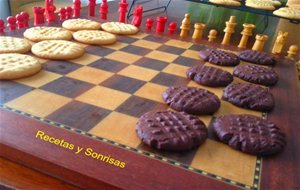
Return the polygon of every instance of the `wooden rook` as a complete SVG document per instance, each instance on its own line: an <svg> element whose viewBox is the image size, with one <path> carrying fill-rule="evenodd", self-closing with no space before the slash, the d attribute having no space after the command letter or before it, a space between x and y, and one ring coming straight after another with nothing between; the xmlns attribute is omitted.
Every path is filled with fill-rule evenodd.
<svg viewBox="0 0 300 190"><path fill-rule="evenodd" d="M231 16L229 20L230 21L226 21L226 26L224 30L225 33L221 44L225 45L229 45L230 43L231 36L235 31L235 27L237 23L236 22L236 18L235 16Z"/></svg>
<svg viewBox="0 0 300 190"><path fill-rule="evenodd" d="M149 32L150 31L154 23L154 19L152 18L148 18L146 21L146 28Z"/></svg>
<svg viewBox="0 0 300 190"><path fill-rule="evenodd" d="M102 3L100 5L100 9L99 14L100 12L100 18L104 20L108 19L107 18L108 8L107 0L102 0Z"/></svg>
<svg viewBox="0 0 300 190"><path fill-rule="evenodd" d="M167 21L167 17L162 16L158 16L156 20L157 22L156 29L156 33L161 33L159 34L164 33L165 27L165 25Z"/></svg>
<svg viewBox="0 0 300 190"><path fill-rule="evenodd" d="M29 20L29 14L26 12L21 12L20 15L22 15L23 19L24 17L23 27L26 28L30 25L28 24Z"/></svg>
<svg viewBox="0 0 300 190"><path fill-rule="evenodd" d="M15 17L13 16L9 16L7 19L7 27L8 27L10 31L12 31L16 30L16 23L17 21Z"/></svg>
<svg viewBox="0 0 300 190"><path fill-rule="evenodd" d="M94 17L95 16L95 12L96 0L89 0L89 4L88 2L89 8L89 16Z"/></svg>
<svg viewBox="0 0 300 190"><path fill-rule="evenodd" d="M266 35L259 34L257 35L256 36L256 40L252 48L252 50L257 51L263 51L265 43L268 39L268 36Z"/></svg>
<svg viewBox="0 0 300 190"><path fill-rule="evenodd" d="M217 30L213 29L209 31L208 40L209 42L213 42L216 38L217 34Z"/></svg>
<svg viewBox="0 0 300 190"><path fill-rule="evenodd" d="M288 55L287 56L288 58L292 58L296 55L298 54L299 48L297 45L291 45L289 48L288 52L287 50Z"/></svg>
<svg viewBox="0 0 300 190"><path fill-rule="evenodd" d="M190 19L190 15L188 12L186 15L185 13L185 17L182 21L182 24L180 28L181 29L180 36L181 37L187 37L189 33L191 21Z"/></svg>
<svg viewBox="0 0 300 190"><path fill-rule="evenodd" d="M4 20L0 19L0 33L4 33L5 28L5 24Z"/></svg>
<svg viewBox="0 0 300 190"><path fill-rule="evenodd" d="M287 40L288 32L285 32L279 31L275 42L272 49L272 54L281 54L283 48Z"/></svg>
<svg viewBox="0 0 300 190"><path fill-rule="evenodd" d="M81 0L74 0L73 3L73 7L74 13L73 17L80 17L81 2Z"/></svg>
<svg viewBox="0 0 300 190"><path fill-rule="evenodd" d="M245 23L244 25L243 23L243 28L244 28L242 32L241 31L242 37L238 46L240 48L246 48L247 43L250 36L252 36L253 28L254 30L256 26L252 24L249 24Z"/></svg>
<svg viewBox="0 0 300 190"><path fill-rule="evenodd" d="M204 28L205 30L206 25L202 23L195 23L194 26L194 30L193 34L192 39L197 40L201 40L202 38Z"/></svg>

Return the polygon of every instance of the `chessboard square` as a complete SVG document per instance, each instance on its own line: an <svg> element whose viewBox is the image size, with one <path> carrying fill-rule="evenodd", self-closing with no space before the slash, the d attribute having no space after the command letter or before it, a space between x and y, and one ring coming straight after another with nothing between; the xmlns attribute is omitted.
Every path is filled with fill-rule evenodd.
<svg viewBox="0 0 300 190"><path fill-rule="evenodd" d="M84 131L88 131L96 125L110 113L110 111L105 109L101 108L88 104L80 102L75 100L67 104L56 111L50 115L47 116L47 119L78 129L80 129Z"/></svg>
<svg viewBox="0 0 300 190"><path fill-rule="evenodd" d="M71 78L66 77L62 77L58 79L45 85L40 88L41 89L57 94L68 97L73 98L74 98L80 95L81 94L94 86L93 84L88 83L78 80Z"/></svg>
<svg viewBox="0 0 300 190"><path fill-rule="evenodd" d="M184 86L188 84L189 83L189 79L185 77L185 78L178 76L166 73L161 72L152 79L151 82L154 83L166 86L178 86L182 85Z"/></svg>
<svg viewBox="0 0 300 190"><path fill-rule="evenodd" d="M260 117L262 117L262 112L252 110L248 109L241 108L234 105L226 101L222 100L221 101L221 106L219 110L215 113L215 116L225 115L230 113L231 114L248 114Z"/></svg>
<svg viewBox="0 0 300 190"><path fill-rule="evenodd" d="M152 69L159 71L163 70L169 63L157 60L144 57L142 58L133 64L136 65Z"/></svg>
<svg viewBox="0 0 300 190"><path fill-rule="evenodd" d="M143 56L149 53L151 50L146 48L140 47L133 45L129 45L125 47L120 50L124 52L140 55Z"/></svg>
<svg viewBox="0 0 300 190"><path fill-rule="evenodd" d="M189 48L194 44L190 42L187 42L183 41L172 39L168 41L164 44L167 45L172 46L180 48L188 49Z"/></svg>
<svg viewBox="0 0 300 190"><path fill-rule="evenodd" d="M221 87L212 87L206 86L199 84L194 81L190 81L187 86L191 87L202 88L200 89L205 89L213 93L219 98L221 99L223 95L223 88Z"/></svg>
<svg viewBox="0 0 300 190"><path fill-rule="evenodd" d="M159 73L159 72L154 70L141 67L133 65L130 65L119 72L118 74L129 77L137 79L144 81L150 81L153 77Z"/></svg>
<svg viewBox="0 0 300 190"><path fill-rule="evenodd" d="M71 101L71 99L66 97L62 96L42 90L38 89L36 89L14 100L7 103L6 104L7 106L39 117L44 117L52 113L69 102Z"/></svg>
<svg viewBox="0 0 300 190"><path fill-rule="evenodd" d="M186 51L186 49L175 47L166 45L162 45L162 46L157 49L157 50L165 52L174 54L179 55Z"/></svg>
<svg viewBox="0 0 300 190"><path fill-rule="evenodd" d="M165 104L164 104L154 101L144 98L136 96L133 95L117 108L116 111L123 113L127 115L130 115L138 118L139 117L147 112L155 110L165 110L169 107Z"/></svg>
<svg viewBox="0 0 300 190"><path fill-rule="evenodd" d="M77 64L66 61L47 61L43 66L44 70L45 70L59 74L64 75L69 73L73 71L78 69L79 68L83 66Z"/></svg>
<svg viewBox="0 0 300 190"><path fill-rule="evenodd" d="M200 60L199 56L199 52L194 50L186 50L185 52L180 55L182 56L198 60Z"/></svg>
<svg viewBox="0 0 300 190"><path fill-rule="evenodd" d="M103 45L103 47L109 48L115 50L119 50L127 46L129 44L118 42L115 43L107 45Z"/></svg>
<svg viewBox="0 0 300 190"><path fill-rule="evenodd" d="M144 57L151 58L157 60L158 60L170 63L174 61L178 56L177 55L164 52L155 50L151 52Z"/></svg>
<svg viewBox="0 0 300 190"><path fill-rule="evenodd" d="M129 44L133 43L138 40L138 39L130 37L128 35L126 36L117 36L117 40L120 42L126 43Z"/></svg>
<svg viewBox="0 0 300 190"><path fill-rule="evenodd" d="M161 71L163 72L179 76L184 77L186 77L186 71L187 71L189 67L183 66L176 64L169 64L166 68Z"/></svg>
<svg viewBox="0 0 300 190"><path fill-rule="evenodd" d="M164 43L169 40L169 39L161 35L149 35L145 37L144 36L143 40L152 41L153 42Z"/></svg>
<svg viewBox="0 0 300 190"><path fill-rule="evenodd" d="M7 80L3 80L1 81L0 82L0 104L3 104L21 96L31 91L34 88L21 84L17 83L13 81Z"/></svg>
<svg viewBox="0 0 300 190"><path fill-rule="evenodd" d="M104 87L100 86L95 86L95 87L87 91L81 95L76 98L76 100L90 104L107 109L112 110L113 110L119 106L121 104L127 99L130 97L130 94L119 91Z"/></svg>
<svg viewBox="0 0 300 190"><path fill-rule="evenodd" d="M94 55L86 53L84 55L79 58L71 60L70 61L70 62L79 64L84 65L89 65L89 64L94 62L102 58L99 56Z"/></svg>
<svg viewBox="0 0 300 190"><path fill-rule="evenodd" d="M88 66L103 70L108 71L115 73L116 73L128 66L128 64L117 61L112 60L104 58L101 59L94 62L89 65Z"/></svg>
<svg viewBox="0 0 300 190"><path fill-rule="evenodd" d="M141 47L154 50L161 46L161 43L158 43L145 40L139 40L131 44L139 47Z"/></svg>
<svg viewBox="0 0 300 190"><path fill-rule="evenodd" d="M61 77L62 76L52 72L50 72L43 70L40 71L40 72L32 76L16 80L15 81L22 84L36 88L38 88Z"/></svg>
<svg viewBox="0 0 300 190"><path fill-rule="evenodd" d="M120 51L116 51L110 54L105 57L106 58L117 61L120 61L124 63L131 64L135 62L141 58L142 56L137 55L133 54Z"/></svg>
<svg viewBox="0 0 300 190"><path fill-rule="evenodd" d="M229 72L229 73L233 74L234 67L226 66L221 66L217 65L207 62L206 61L204 65L207 66L218 68Z"/></svg>
<svg viewBox="0 0 300 190"><path fill-rule="evenodd" d="M102 137L127 146L135 148L139 145L141 141L140 140L137 136L135 130L135 126L138 119L134 117L120 113L116 112L113 112L109 114L109 115L93 128L88 132L91 133L91 134Z"/></svg>
<svg viewBox="0 0 300 190"><path fill-rule="evenodd" d="M129 36L137 39L142 39L150 35L148 35L148 34L140 32L137 33Z"/></svg>
<svg viewBox="0 0 300 190"><path fill-rule="evenodd" d="M188 49L198 51L199 53L199 51L207 49L207 46L199 44L194 44Z"/></svg>
<svg viewBox="0 0 300 190"><path fill-rule="evenodd" d="M118 90L129 93L133 93L146 83L143 81L128 77L119 75L115 75L109 78L100 84L102 86L103 86L117 90Z"/></svg>
<svg viewBox="0 0 300 190"><path fill-rule="evenodd" d="M173 63L185 66L192 67L198 65L202 63L201 60L198 60L182 56L179 56L175 61L174 59Z"/></svg>
<svg viewBox="0 0 300 190"><path fill-rule="evenodd" d="M255 170L256 160L256 156L251 155L247 154L237 151L222 143L207 139L205 143L199 147L193 160L191 166L216 175L222 177L250 186L253 186L253 182Z"/></svg>
<svg viewBox="0 0 300 190"><path fill-rule="evenodd" d="M113 73L90 67L85 66L75 71L68 74L67 76L72 78L95 84L98 84L102 82L113 75Z"/></svg>
<svg viewBox="0 0 300 190"><path fill-rule="evenodd" d="M109 48L107 48L100 46L89 46L85 48L86 53L92 54L103 57L114 52L114 50Z"/></svg>
<svg viewBox="0 0 300 190"><path fill-rule="evenodd" d="M167 89L167 87L152 83L146 83L145 85L138 90L135 94L137 96L138 96L152 100L159 102L164 103L164 101L162 97L163 92Z"/></svg>

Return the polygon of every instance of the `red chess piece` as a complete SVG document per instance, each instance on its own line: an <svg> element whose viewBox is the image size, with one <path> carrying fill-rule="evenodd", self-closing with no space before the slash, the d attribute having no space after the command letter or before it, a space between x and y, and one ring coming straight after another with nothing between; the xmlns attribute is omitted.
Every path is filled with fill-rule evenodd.
<svg viewBox="0 0 300 190"><path fill-rule="evenodd" d="M154 19L152 18L148 18L146 21L146 26L147 30L149 30L150 31L153 25L154 21Z"/></svg>
<svg viewBox="0 0 300 190"><path fill-rule="evenodd" d="M16 22L18 29L20 29L24 27L23 22L24 24L24 18L21 14L17 14L15 18L16 18Z"/></svg>
<svg viewBox="0 0 300 190"><path fill-rule="evenodd" d="M167 21L167 17L160 16L155 20L157 20L156 33L163 33L164 31L165 25Z"/></svg>
<svg viewBox="0 0 300 190"><path fill-rule="evenodd" d="M47 20L50 24L51 23L56 21L56 16L55 12L56 8L55 6L49 6L48 11L48 15Z"/></svg>
<svg viewBox="0 0 300 190"><path fill-rule="evenodd" d="M177 23L176 22L172 22L170 23L168 28L169 32L170 35L174 34L175 29L176 31Z"/></svg>
<svg viewBox="0 0 300 190"><path fill-rule="evenodd" d="M0 33L3 33L5 28L5 24L4 20L0 19Z"/></svg>
<svg viewBox="0 0 300 190"><path fill-rule="evenodd" d="M11 16L10 15L7 19L7 24L8 22L7 27L8 27L10 31L12 31L16 30L16 21L17 21L15 17Z"/></svg>
<svg viewBox="0 0 300 190"><path fill-rule="evenodd" d="M20 14L23 16L24 20L23 24L24 28L26 28L30 25L28 23L29 21L29 14L26 12L21 12Z"/></svg>
<svg viewBox="0 0 300 190"><path fill-rule="evenodd" d="M41 7L33 7L34 17L34 24L35 26L40 24L44 24L45 16L44 18L45 9Z"/></svg>
<svg viewBox="0 0 300 190"><path fill-rule="evenodd" d="M65 8L61 8L58 10L59 14L58 12L60 19L61 22L63 20L66 19L66 9Z"/></svg>
<svg viewBox="0 0 300 190"><path fill-rule="evenodd" d="M76 17L80 17L81 2L80 0L74 0L73 5L74 15L72 16Z"/></svg>
<svg viewBox="0 0 300 190"><path fill-rule="evenodd" d="M136 6L134 12L134 16L132 20L131 24L137 27L138 27L140 26L142 21L143 7L141 6Z"/></svg>
<svg viewBox="0 0 300 190"><path fill-rule="evenodd" d="M106 20L107 19L108 7L107 0L102 0L102 2L100 6L100 18Z"/></svg>
<svg viewBox="0 0 300 190"><path fill-rule="evenodd" d="M125 23L126 19L126 16L128 4L126 1L127 0L121 0L121 2L119 2L119 22L121 22Z"/></svg>
<svg viewBox="0 0 300 190"><path fill-rule="evenodd" d="M89 0L89 16L94 17L95 16L95 12L96 0Z"/></svg>
<svg viewBox="0 0 300 190"><path fill-rule="evenodd" d="M72 7L69 6L65 8L66 10L66 17L64 18L69 19L72 17L72 13L73 11Z"/></svg>

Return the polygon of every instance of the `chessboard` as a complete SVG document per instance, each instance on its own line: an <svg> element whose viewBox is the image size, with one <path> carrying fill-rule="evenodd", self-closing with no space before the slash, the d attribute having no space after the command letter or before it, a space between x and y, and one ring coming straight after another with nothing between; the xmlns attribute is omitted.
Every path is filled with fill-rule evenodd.
<svg viewBox="0 0 300 190"><path fill-rule="evenodd" d="M200 187L215 187L219 189L259 189L262 178L271 173L270 165L278 168L285 168L285 163L281 157L286 158L291 150L288 145L283 152L267 159L266 169L263 168L264 158L243 153L233 149L218 141L211 129L210 125L215 116L227 114L249 114L275 120L284 120L287 113L281 113L288 110L283 105L282 94L288 94L293 86L285 87L286 93L282 91L283 85L288 83L283 73L291 69L291 61L284 58L274 68L279 71L280 82L271 89L275 97L276 107L270 115L263 113L240 108L222 100L223 88L215 88L203 86L192 81L186 77L186 70L193 66L202 64L221 68L232 73L234 67L223 67L204 62L199 58L199 51L210 47L206 44L181 39L177 36L170 37L151 33L138 32L138 34L127 36L118 36L118 42L112 45L98 46L79 44L85 48L85 55L75 60L61 61L48 60L38 58L43 66L43 70L32 77L11 81L0 81L1 100L1 133L10 133L3 138L0 146L6 151L7 156L15 160L24 160L28 164L36 162L29 157L38 157L45 162L49 163L49 168L58 165L59 159L64 170L75 170L76 162L82 170L74 172L83 175L80 171L85 170L87 176L94 179L96 173L104 181L120 187L125 184L127 188L137 189L158 181L144 182L148 176L159 175L157 189L163 188L162 175L171 175L163 177L176 185L176 179L169 179L177 173L190 178L185 180L185 184L178 185L183 189L192 185L198 185L205 178L206 183ZM221 108L213 115L198 117L207 125L209 132L209 137L204 144L197 148L186 152L167 152L155 150L143 144L136 134L135 127L138 118L145 113L152 110L164 110L169 109L162 99L162 93L169 87L179 85L195 87L209 90L217 95L221 100ZM38 141L36 137L37 130L78 145L94 147L112 157L120 159L126 163L126 167L121 170L83 156L75 156L67 151L53 145ZM286 118L286 126L281 126L287 134L288 144L293 140L289 132L291 121ZM211 44L215 48L238 53L237 49ZM40 169L53 175L59 175L58 169L52 169L48 170ZM19 149L10 152L5 141L10 145L16 145ZM110 172L107 176L118 176L119 184L105 175ZM130 185L130 180L136 180L136 185ZM12 125L18 134L12 134ZM14 142L5 137L14 136ZM91 183L82 185L84 187L92 187ZM236 77L234 82L244 82ZM294 110L290 109L289 113L295 116ZM42 164L38 164L40 168L48 168ZM74 178L70 177L65 177L69 182ZM8 153L15 153L15 156L8 156ZM28 151L24 156L19 152ZM145 175L140 181L139 175ZM171 173L157 173L158 171ZM215 185L208 186L211 183Z"/></svg>

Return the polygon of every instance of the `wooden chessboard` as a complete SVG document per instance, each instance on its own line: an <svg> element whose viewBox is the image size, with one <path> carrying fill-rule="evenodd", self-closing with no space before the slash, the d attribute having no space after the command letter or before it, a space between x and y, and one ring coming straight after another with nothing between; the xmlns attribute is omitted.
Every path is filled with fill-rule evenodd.
<svg viewBox="0 0 300 190"><path fill-rule="evenodd" d="M282 95L286 93L299 100L299 94L295 94L295 82L282 74L286 72L291 73L292 79L296 78L291 61L283 58L275 67L279 74L279 83L271 89L275 97L276 108L270 115L237 107L221 99L221 109L212 116L199 116L209 129L209 139L198 148L190 151L178 153L157 151L143 144L137 136L135 130L135 125L139 117L148 111L160 109L169 109L162 99L162 94L169 86L182 85L197 87L209 90L222 99L223 88L213 88L200 85L186 78L186 70L190 67L201 64L219 67L232 73L234 67L222 67L203 62L199 59L198 52L209 47L199 43L180 39L176 36L170 37L141 32L135 35L127 36L118 36L118 42L112 45L102 46L94 46L79 44L85 47L86 52L84 56L78 59L66 61L57 61L40 59L43 65L43 70L38 74L28 78L11 81L0 81L1 99L1 134L6 134L0 137L1 149L6 150L0 153L9 158L43 171L86 188L95 188L100 181L120 187L132 189L146 188L165 189L165 186L182 189L197 187L220 189L259 189L261 180L269 179L274 169L290 167L291 171L296 164L292 161L288 167L285 160L289 156L294 147L290 147L296 140L291 128L292 116L298 113L289 105L283 105L288 98ZM218 141L211 130L210 124L214 117L230 113L238 114L245 113L255 115L277 121L282 120L278 125L287 133L288 145L282 153L266 159L237 151ZM119 168L92 158L81 153L77 155L72 151L36 138L38 131L81 147L90 148L97 152L125 162L126 168ZM222 47L212 44L216 48L237 52L234 48ZM70 175L70 172L82 176L82 180L74 181L75 177ZM236 77L234 82L244 82ZM177 177L184 177L183 181L178 181ZM282 88L287 91L282 93Z"/></svg>

